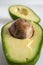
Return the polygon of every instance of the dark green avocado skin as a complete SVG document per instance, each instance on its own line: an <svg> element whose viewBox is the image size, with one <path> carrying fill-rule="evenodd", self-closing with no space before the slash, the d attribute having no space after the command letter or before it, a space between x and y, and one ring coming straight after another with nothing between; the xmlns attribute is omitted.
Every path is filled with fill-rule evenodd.
<svg viewBox="0 0 43 65"><path fill-rule="evenodd" d="M22 18L11 13L9 9L10 9L10 7L15 6L17 5L13 5L9 7L8 9L10 16L13 20L15 20L19 18ZM39 16L30 8L26 6L24 7L26 7L30 9L39 19L36 23L39 23L41 20ZM25 5L18 5L20 6L24 6ZM32 20L31 19L31 21L32 21Z"/></svg>
<svg viewBox="0 0 43 65"><path fill-rule="evenodd" d="M40 54L41 53L41 48L42 48L42 41L43 41L43 30L42 30L42 38L40 43L40 46L39 46L39 51L37 52L36 56L33 58L34 59L28 62L28 61L26 63L16 63L16 62L11 62L10 60L7 59L7 57L6 57L6 51L5 51L5 47L4 47L4 40L3 39L4 37L3 37L3 30L6 25L12 22L7 23L6 25L4 25L1 30L2 46L3 47L4 54L7 61L9 65L35 65L37 61L39 60ZM36 23L38 25L41 27L41 29L43 28L39 24ZM35 22L34 23L35 23Z"/></svg>

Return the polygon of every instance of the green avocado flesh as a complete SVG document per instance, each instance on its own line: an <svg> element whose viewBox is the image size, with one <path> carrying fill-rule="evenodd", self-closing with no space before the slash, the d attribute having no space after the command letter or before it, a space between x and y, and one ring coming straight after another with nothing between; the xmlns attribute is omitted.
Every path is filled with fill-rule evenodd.
<svg viewBox="0 0 43 65"><path fill-rule="evenodd" d="M10 65L28 65L26 64L30 65L34 65L38 59L40 54L40 50L42 45L42 29L40 25L35 23L36 22L30 22L33 26L34 30L34 34L32 38L28 39L29 38L23 39L19 39L15 38L12 36L11 35L9 32L9 30L8 30L10 26L11 26L13 22L9 22L11 23L8 23L5 25L4 26L2 29L1 36L2 34L2 39L3 51L4 49L5 56L7 60Z"/></svg>
<svg viewBox="0 0 43 65"><path fill-rule="evenodd" d="M40 18L31 8L21 5L14 5L16 6L11 6L9 7L9 11L11 18L15 20L15 19L19 18L23 18L28 20L37 22L37 24L40 20Z"/></svg>

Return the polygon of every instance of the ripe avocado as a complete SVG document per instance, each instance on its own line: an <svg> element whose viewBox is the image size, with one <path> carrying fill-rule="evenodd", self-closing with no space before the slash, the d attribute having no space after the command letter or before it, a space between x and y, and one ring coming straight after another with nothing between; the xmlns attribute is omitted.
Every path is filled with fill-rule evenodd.
<svg viewBox="0 0 43 65"><path fill-rule="evenodd" d="M38 23L40 22L40 18L31 8L21 5L12 5L14 6L10 6L8 10L10 15L13 20L17 19L18 18L23 18L29 20L34 21Z"/></svg>
<svg viewBox="0 0 43 65"><path fill-rule="evenodd" d="M7 24L3 26L1 34L2 36L2 42L3 48L5 55L5 56L7 60L10 65L34 65L38 59L40 54L40 50L42 45L42 37L43 33L42 29L40 25L35 23L36 22L30 22L33 26L34 30L34 34L32 38L28 39L29 38L23 39L19 39L15 38L12 36L11 35L9 32L9 30L8 30L10 26L11 26L13 22L9 22L11 23L7 23Z"/></svg>

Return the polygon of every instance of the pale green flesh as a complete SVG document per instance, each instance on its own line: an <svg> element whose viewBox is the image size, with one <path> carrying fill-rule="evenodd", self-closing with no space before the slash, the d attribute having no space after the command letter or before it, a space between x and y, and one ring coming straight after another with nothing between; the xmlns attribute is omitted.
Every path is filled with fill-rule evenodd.
<svg viewBox="0 0 43 65"><path fill-rule="evenodd" d="M39 22L40 20L40 18L29 8L24 6L20 6L19 5L15 6L11 6L9 9L10 13L17 16L21 18L27 19L32 21ZM26 9L27 11L27 15L25 15L21 13L22 9ZM18 10L19 7L20 10Z"/></svg>
<svg viewBox="0 0 43 65"><path fill-rule="evenodd" d="M33 59L36 54L40 45L40 43L42 35L42 31L40 27L41 26L39 26L36 24L32 22L31 22L34 28L34 36L30 39L25 39L23 40L17 39L11 36L8 30L8 29L12 23L7 24L4 28L3 31L3 35L4 45L6 52L6 56L9 60L14 61L21 62L25 62L27 57L29 61L30 59L31 61L32 57Z"/></svg>

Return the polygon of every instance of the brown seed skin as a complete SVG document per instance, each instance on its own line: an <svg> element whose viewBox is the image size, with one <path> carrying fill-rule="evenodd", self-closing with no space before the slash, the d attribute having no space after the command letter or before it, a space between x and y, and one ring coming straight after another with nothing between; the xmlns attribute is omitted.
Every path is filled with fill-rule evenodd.
<svg viewBox="0 0 43 65"><path fill-rule="evenodd" d="M14 21L16 22L13 23L9 29L9 31L13 37L20 39L31 38L33 35L33 27L28 20L21 18Z"/></svg>

